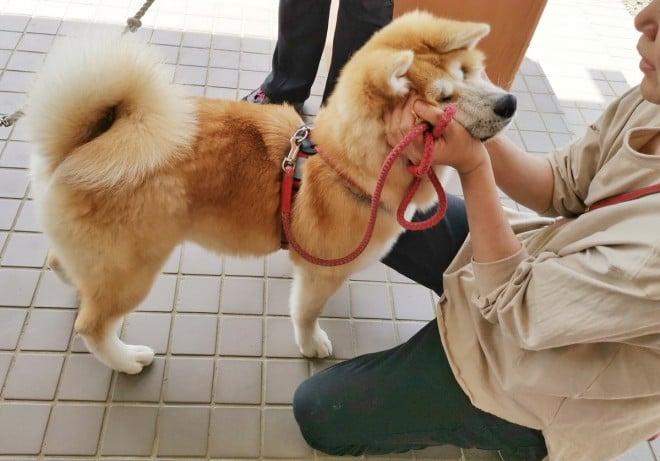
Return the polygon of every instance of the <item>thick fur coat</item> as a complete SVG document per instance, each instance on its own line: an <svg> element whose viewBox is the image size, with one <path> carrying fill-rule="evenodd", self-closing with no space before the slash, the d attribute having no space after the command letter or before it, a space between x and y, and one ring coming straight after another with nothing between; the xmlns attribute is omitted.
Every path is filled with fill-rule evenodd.
<svg viewBox="0 0 660 461"><path fill-rule="evenodd" d="M184 96L165 76L148 47L128 37L96 37L65 41L52 51L29 96L25 119L35 150L31 166L35 200L41 221L52 245L48 264L80 291L80 310L74 326L92 352L111 368L135 374L152 361L153 353L147 346L126 345L117 337L116 327L148 294L153 282L174 247L188 239L220 253L238 256L260 256L278 250L281 237L280 194L283 160L290 148L290 137L303 122L292 107ZM494 107L507 94L483 78L483 56L474 46L489 30L488 25L445 20L418 11L399 18L377 33L346 65L334 92L316 120L311 137L325 154L364 191L372 191L384 160L389 152L382 115L413 90L439 106L457 103L457 119L479 138L491 137L505 127L511 117L495 114ZM290 303L296 339L303 355L325 357L332 353L332 345L317 321L325 303L351 273L384 257L403 229L396 221L395 211L412 179L402 158L394 166L385 187L374 235L364 253L352 263L335 267L315 266L291 251L295 271ZM343 257L357 246L367 225L369 206L318 154L305 163L303 183L293 210L293 232L301 245L319 258ZM407 213L434 205L435 195L429 183L421 187Z"/></svg>

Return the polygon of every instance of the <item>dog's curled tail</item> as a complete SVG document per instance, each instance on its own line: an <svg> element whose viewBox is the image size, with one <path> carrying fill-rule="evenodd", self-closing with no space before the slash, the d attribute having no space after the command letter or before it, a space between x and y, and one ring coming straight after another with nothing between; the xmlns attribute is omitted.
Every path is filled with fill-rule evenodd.
<svg viewBox="0 0 660 461"><path fill-rule="evenodd" d="M169 78L145 44L140 44L132 37L106 33L102 35L94 34L77 39L69 38L56 43L39 75L28 94L25 120L29 140L35 144L37 151L34 160L50 174L55 172L69 182L85 187L111 187L120 183L138 184L146 175L174 159L193 142L196 131L194 101L182 95L176 86L169 83Z"/></svg>

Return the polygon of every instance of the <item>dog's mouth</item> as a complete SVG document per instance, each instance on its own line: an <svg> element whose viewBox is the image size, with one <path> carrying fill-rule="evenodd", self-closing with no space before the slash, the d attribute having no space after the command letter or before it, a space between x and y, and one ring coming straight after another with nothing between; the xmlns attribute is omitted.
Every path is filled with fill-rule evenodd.
<svg viewBox="0 0 660 461"><path fill-rule="evenodd" d="M467 127L466 127L473 137L483 142L492 138L504 130L513 119L512 116L511 118L492 120L486 121Z"/></svg>
<svg viewBox="0 0 660 461"><path fill-rule="evenodd" d="M483 138L479 138L479 139L481 142L485 142L494 137L494 135L490 136L484 137Z"/></svg>
<svg viewBox="0 0 660 461"><path fill-rule="evenodd" d="M459 101L456 120L464 126L474 138L483 141L490 139L505 129L513 119L517 108L517 101L515 96L509 93L500 93L497 98L483 98L477 99L473 95L463 100Z"/></svg>

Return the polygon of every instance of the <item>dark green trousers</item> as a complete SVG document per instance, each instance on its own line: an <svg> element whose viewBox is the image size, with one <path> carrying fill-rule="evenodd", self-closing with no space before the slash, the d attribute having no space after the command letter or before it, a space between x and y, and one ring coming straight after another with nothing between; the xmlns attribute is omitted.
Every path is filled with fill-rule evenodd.
<svg viewBox="0 0 660 461"><path fill-rule="evenodd" d="M315 449L333 455L387 454L446 444L467 448L498 450L505 460L540 460L547 454L543 437L539 431L517 425L475 408L458 384L450 367L440 339L436 320L432 320L408 341L392 349L357 357L343 362L315 374L300 385L294 396L294 414L306 441ZM437 226L427 231L405 233L383 262L396 270L438 292L442 293L442 274L467 235L467 224L463 202L450 196L447 217Z"/></svg>

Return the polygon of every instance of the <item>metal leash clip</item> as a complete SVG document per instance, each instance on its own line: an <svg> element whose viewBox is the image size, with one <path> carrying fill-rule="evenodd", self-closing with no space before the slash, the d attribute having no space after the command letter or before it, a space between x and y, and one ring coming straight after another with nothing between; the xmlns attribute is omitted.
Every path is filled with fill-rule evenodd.
<svg viewBox="0 0 660 461"><path fill-rule="evenodd" d="M307 125L302 125L293 135L290 139L290 150L287 156L283 159L282 166L283 171L288 167L295 168L296 162L297 157L300 150L300 147L303 141L308 138L311 132L311 128Z"/></svg>

